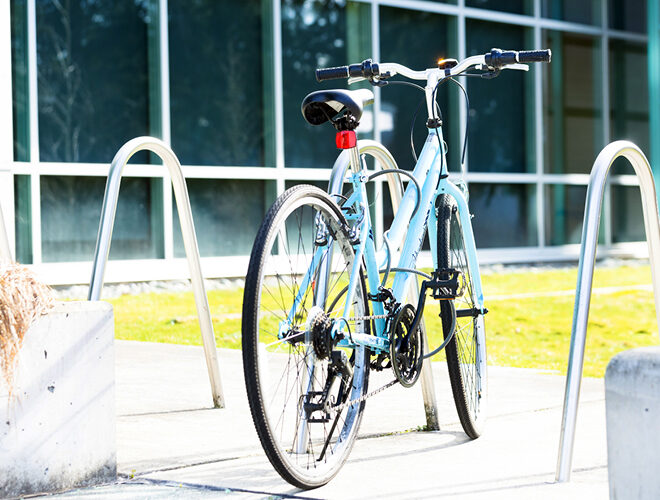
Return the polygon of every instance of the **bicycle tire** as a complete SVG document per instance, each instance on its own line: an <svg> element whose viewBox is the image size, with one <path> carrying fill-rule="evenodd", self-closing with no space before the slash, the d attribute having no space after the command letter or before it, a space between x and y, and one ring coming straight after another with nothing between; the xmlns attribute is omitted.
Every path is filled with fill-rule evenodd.
<svg viewBox="0 0 660 500"><path fill-rule="evenodd" d="M456 203L451 196L444 194L438 197L437 205L438 209L438 268L454 268L462 272L465 282L464 293L452 301L440 300L443 335L446 340L455 319L455 335L446 347L447 365L455 404L461 425L468 436L473 439L479 438L486 418L487 396L487 376L485 330L483 313L473 317L456 317L456 310L475 310L474 290L472 284L472 275L468 266L464 237L457 211Z"/></svg>
<svg viewBox="0 0 660 500"><path fill-rule="evenodd" d="M323 311L331 318L342 314L345 301L342 297L355 254L346 232L346 222L340 207L323 191L311 185L297 185L284 192L268 211L255 239L245 283L242 324L242 339L244 374L250 409L255 427L266 455L281 477L296 487L307 489L322 486L335 476L347 458L356 438L365 402L347 405L327 422L314 422L312 417L324 416L322 412L305 414L303 403L312 401L312 391L324 387L331 372L329 359L318 356L310 333L301 336L317 291L324 282L311 256L319 247L322 258L332 262L332 272L326 283L326 305L335 309ZM344 380L344 375L340 375L335 403L358 399L367 393L370 353L367 348L359 347L354 349L332 349L343 350L353 370L352 380ZM291 326L285 335L297 340L282 341L278 335L302 285L304 272L311 265L314 269L314 279L304 291ZM368 316L368 304L364 277L361 270L349 317ZM327 229L327 246L315 246L317 217L321 218ZM349 321L351 332L369 333L369 320Z"/></svg>

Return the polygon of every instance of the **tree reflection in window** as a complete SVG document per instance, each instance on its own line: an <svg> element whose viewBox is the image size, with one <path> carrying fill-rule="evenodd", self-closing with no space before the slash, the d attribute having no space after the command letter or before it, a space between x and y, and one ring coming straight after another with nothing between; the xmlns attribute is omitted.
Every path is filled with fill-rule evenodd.
<svg viewBox="0 0 660 500"><path fill-rule="evenodd" d="M147 0L120 1L102 0L83 2L72 0L37 0L37 54L40 160L45 161L78 162L108 162L127 139L149 133L147 26L150 20Z"/></svg>

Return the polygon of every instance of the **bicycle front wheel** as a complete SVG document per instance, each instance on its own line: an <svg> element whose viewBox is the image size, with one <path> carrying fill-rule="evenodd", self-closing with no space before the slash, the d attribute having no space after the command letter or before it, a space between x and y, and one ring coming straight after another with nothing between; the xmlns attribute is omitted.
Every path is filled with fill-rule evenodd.
<svg viewBox="0 0 660 500"><path fill-rule="evenodd" d="M455 403L460 421L465 432L470 438L475 439L481 434L486 416L487 388L487 375L484 314L474 314L476 310L475 293L471 271L468 264L464 235L455 201L448 195L441 195L438 200L438 267L456 269L462 273L464 283L463 294L452 301L441 300L441 315L444 337L447 338L455 321L455 330L454 337L446 347L447 364Z"/></svg>
<svg viewBox="0 0 660 500"><path fill-rule="evenodd" d="M355 256L346 231L346 223L340 208L326 193L313 186L299 184L283 193L267 213L255 241L246 278L243 307L242 340L245 382L253 421L265 452L273 466L284 479L299 488L313 488L327 483L338 471L345 461L356 438L364 406L360 398L366 394L370 355L366 347L339 348L329 335L333 321L344 315L347 288ZM351 333L369 333L368 305L364 278L361 271L356 279L354 298L342 323Z"/></svg>

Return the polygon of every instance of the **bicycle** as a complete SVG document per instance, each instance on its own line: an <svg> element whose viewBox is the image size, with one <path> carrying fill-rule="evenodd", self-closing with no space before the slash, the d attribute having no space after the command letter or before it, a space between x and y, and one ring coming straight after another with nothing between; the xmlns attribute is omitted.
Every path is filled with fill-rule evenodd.
<svg viewBox="0 0 660 500"><path fill-rule="evenodd" d="M316 70L317 80L348 78L350 83L366 80L373 85L387 85L396 74L411 80L424 80L428 135L412 173L400 169L385 147L373 141L357 141L355 131L365 106L374 100L370 89L317 91L308 95L302 102L303 117L314 126L329 122L336 128L336 146L343 150L334 166L328 192L304 183L284 191L267 213L255 239L245 283L242 323L244 375L252 417L265 453L278 473L292 485L306 489L321 486L334 477L346 460L356 438L366 399L396 383L410 388L418 379L425 359L445 348L450 380L459 419L466 434L473 439L480 435L486 414L487 376L483 294L467 199L466 184L450 182L441 119L436 103L438 86L458 75L498 76L502 69L527 70L526 62L550 62L550 50L516 52L493 49L487 54L469 57L460 62L453 59L440 61L437 67L418 72L396 63L377 64L368 59L360 64ZM374 240L366 184L380 175L394 175L409 181L396 215L378 250ZM439 303L444 342L430 353L424 353L420 323L428 291ZM416 259L428 232L434 269L430 275L416 269ZM368 393L369 370L393 370L394 381ZM424 279L417 304L406 303L406 293L421 275ZM373 155L389 168L369 172L363 154ZM349 164L349 191L343 189ZM392 265L400 247L398 261Z"/></svg>

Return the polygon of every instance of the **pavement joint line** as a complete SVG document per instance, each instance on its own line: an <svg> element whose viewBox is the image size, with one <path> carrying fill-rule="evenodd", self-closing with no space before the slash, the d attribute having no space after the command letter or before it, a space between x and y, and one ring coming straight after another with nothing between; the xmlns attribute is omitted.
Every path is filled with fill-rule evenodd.
<svg viewBox="0 0 660 500"><path fill-rule="evenodd" d="M220 463L262 456L264 454L255 452L238 456L223 458L219 458L189 463L173 466L152 469L144 471L127 473L125 472L118 472L118 476L124 477L130 479L144 476L150 474L178 470L193 467Z"/></svg>
<svg viewBox="0 0 660 500"><path fill-rule="evenodd" d="M240 488L216 486L194 483L173 481L169 480L164 480L152 478L140 478L136 484L147 482L153 484L177 488L185 487L200 490L231 493L233 492L265 495L269 498L293 498L307 500L322 500L321 497L302 496L298 494L277 493L277 494L270 493L266 491L245 489ZM122 483L125 484L131 484L131 481Z"/></svg>
<svg viewBox="0 0 660 500"><path fill-rule="evenodd" d="M494 482L492 478L473 482L454 485L450 486L446 492L434 492L434 498L447 497L453 498L457 496L471 495L496 491L517 490L542 486L551 486L562 487L565 483L558 482L554 479L555 471L550 471L546 472L519 476L513 476L495 480L495 482L502 483L528 478L538 478L540 481L523 484L503 484L498 487L493 487L478 489L465 489L471 486L492 484ZM596 466L577 468L572 470L573 473L587 472L593 472L598 470L607 469L607 464L596 465ZM543 481L547 477L551 477L551 481Z"/></svg>
<svg viewBox="0 0 660 500"><path fill-rule="evenodd" d="M218 410L222 410L226 408L203 407L201 408L180 409L176 410L166 410L150 412L133 413L116 415L119 418L128 418L139 417L152 416L172 414L196 412Z"/></svg>

